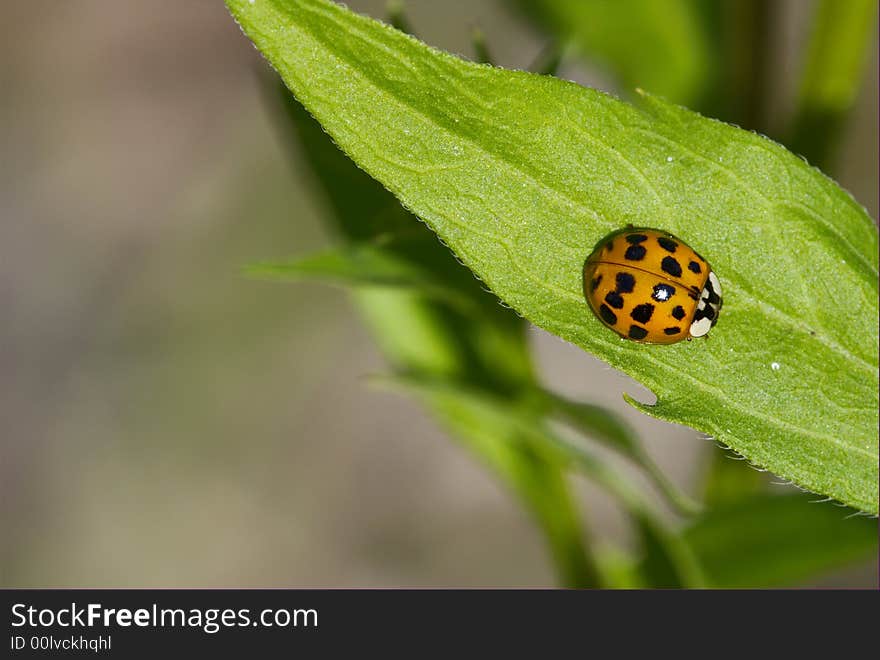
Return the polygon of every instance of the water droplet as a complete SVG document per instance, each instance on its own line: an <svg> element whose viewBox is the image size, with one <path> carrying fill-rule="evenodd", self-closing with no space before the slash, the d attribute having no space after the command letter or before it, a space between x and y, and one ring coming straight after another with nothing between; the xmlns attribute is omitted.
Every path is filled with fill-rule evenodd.
<svg viewBox="0 0 880 660"><path fill-rule="evenodd" d="M781 368L781 365L779 363L775 362L774 362L770 365L772 369L772 370L777 371Z"/></svg>
<svg viewBox="0 0 880 660"><path fill-rule="evenodd" d="M666 159L667 162L673 162L673 160L674 160L672 156L667 156Z"/></svg>

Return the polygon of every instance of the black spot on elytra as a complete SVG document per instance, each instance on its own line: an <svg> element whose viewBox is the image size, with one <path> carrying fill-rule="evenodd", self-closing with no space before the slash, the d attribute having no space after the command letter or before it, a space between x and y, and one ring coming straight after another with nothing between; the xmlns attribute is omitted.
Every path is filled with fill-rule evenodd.
<svg viewBox="0 0 880 660"><path fill-rule="evenodd" d="M662 302L669 301L675 293L675 289L673 286L666 284L658 284L653 287L652 297L655 301Z"/></svg>
<svg viewBox="0 0 880 660"><path fill-rule="evenodd" d="M606 304L602 304L599 311L601 317L607 324L612 326L617 323L617 317Z"/></svg>
<svg viewBox="0 0 880 660"><path fill-rule="evenodd" d="M681 332L681 328L677 326L673 326L675 327L668 327L664 329L664 334L669 335L675 335L680 333Z"/></svg>
<svg viewBox="0 0 880 660"><path fill-rule="evenodd" d="M697 262L692 260L689 262L688 269L692 272L698 274L702 272L701 265Z"/></svg>
<svg viewBox="0 0 880 660"><path fill-rule="evenodd" d="M622 309L624 304L624 300L620 294L616 292L610 292L605 296L605 301L612 307L618 309Z"/></svg>
<svg viewBox="0 0 880 660"><path fill-rule="evenodd" d="M616 289L617 293L629 293L633 291L635 284L635 278L632 274L625 272L618 272L616 275Z"/></svg>
<svg viewBox="0 0 880 660"><path fill-rule="evenodd" d="M685 311L682 306L678 305L672 310L671 314L674 318L678 320L682 320L686 315Z"/></svg>
<svg viewBox="0 0 880 660"><path fill-rule="evenodd" d="M675 252L678 245L676 242L666 237L658 237L657 241L659 245L667 251L671 253Z"/></svg>
<svg viewBox="0 0 880 660"><path fill-rule="evenodd" d="M646 302L645 304L641 304L634 307L630 314L631 318L636 321L645 324L649 321L653 313L655 306Z"/></svg>
<svg viewBox="0 0 880 660"><path fill-rule="evenodd" d="M595 291L598 287L601 281L603 276L601 274L591 280L590 288L591 292Z"/></svg>
<svg viewBox="0 0 880 660"><path fill-rule="evenodd" d="M647 236L643 234L631 234L626 237L626 241L631 244L637 244L647 240Z"/></svg>
<svg viewBox="0 0 880 660"><path fill-rule="evenodd" d="M646 329L636 325L631 325L628 332L628 336L632 339L640 340L647 336L648 332Z"/></svg>
<svg viewBox="0 0 880 660"><path fill-rule="evenodd" d="M661 265L661 269L665 272L675 277L681 276L682 272L681 266L677 260L669 255L663 258Z"/></svg>
<svg viewBox="0 0 880 660"><path fill-rule="evenodd" d="M694 300L699 300L699 293L698 293L693 290L688 290L688 296Z"/></svg>
<svg viewBox="0 0 880 660"><path fill-rule="evenodd" d="M605 249L610 252L611 251L613 251L613 241L608 241L605 245Z"/></svg>
<svg viewBox="0 0 880 660"><path fill-rule="evenodd" d="M625 259L632 261L639 261L643 259L646 253L646 249L643 245L635 244L629 246L625 253Z"/></svg>

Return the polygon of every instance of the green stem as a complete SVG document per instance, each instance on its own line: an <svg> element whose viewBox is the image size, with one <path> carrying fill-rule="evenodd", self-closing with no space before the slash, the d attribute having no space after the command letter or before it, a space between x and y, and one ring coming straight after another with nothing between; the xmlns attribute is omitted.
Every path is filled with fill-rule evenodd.
<svg viewBox="0 0 880 660"><path fill-rule="evenodd" d="M608 585L601 575L588 532L582 524L565 475L559 464L546 458L541 451L524 444L517 448L517 474L508 475L508 479L535 517L547 541L560 584L572 588L592 588Z"/></svg>
<svg viewBox="0 0 880 660"><path fill-rule="evenodd" d="M616 451L635 462L651 479L670 504L682 515L689 516L697 514L702 507L677 487L663 472L646 451L633 431L620 419L606 409L591 404L572 401L548 391L540 391L540 402L547 407L547 413L557 413L584 435Z"/></svg>
<svg viewBox="0 0 880 660"><path fill-rule="evenodd" d="M558 437L550 436L548 439L564 458L619 501L628 512L640 531L645 557L642 567L643 576L651 587L701 587L706 585L706 578L700 562L689 545L682 536L670 530L641 492L629 481L583 450Z"/></svg>

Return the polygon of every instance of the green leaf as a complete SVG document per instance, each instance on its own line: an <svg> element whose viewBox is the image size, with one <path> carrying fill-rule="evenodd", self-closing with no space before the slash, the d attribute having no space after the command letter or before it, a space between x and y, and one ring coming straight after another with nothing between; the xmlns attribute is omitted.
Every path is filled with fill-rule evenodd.
<svg viewBox="0 0 880 660"><path fill-rule="evenodd" d="M654 391L658 404L637 406L655 416L702 430L760 465L804 487L874 514L878 509L878 424L877 228L865 210L834 183L774 142L645 95L639 108L562 80L470 63L432 49L390 27L321 0L227 0L235 17L296 95L348 155L425 221L500 298L535 324L605 359ZM650 347L620 340L592 316L581 294L582 264L598 240L628 223L665 228L683 238L711 262L725 290L725 309L709 340Z"/></svg>
<svg viewBox="0 0 880 660"><path fill-rule="evenodd" d="M815 9L812 32L808 47L792 134L788 142L792 149L801 154L817 165L825 165L830 156L846 115L853 104L862 81L867 52L876 28L877 0L819 0Z"/></svg>
<svg viewBox="0 0 880 660"><path fill-rule="evenodd" d="M785 495L757 496L709 511L684 532L684 537L699 559L712 587L765 587L798 585L834 570L845 568L858 561L869 562L877 553L877 519L848 516L845 509L812 502L810 495Z"/></svg>
<svg viewBox="0 0 880 660"><path fill-rule="evenodd" d="M428 297L444 301L466 311L474 307L474 301L459 289L439 282L432 272L400 256L383 243L357 243L328 249L315 254L283 262L267 262L254 264L246 268L246 273L250 275L287 281L313 279L336 282L342 285L364 287L388 287L414 290ZM420 246L414 241L397 242L415 250Z"/></svg>
<svg viewBox="0 0 880 660"><path fill-rule="evenodd" d="M569 0L517 0L514 4L560 39L573 43L581 53L594 59L611 71L627 91L637 87L687 105L694 105L700 100L707 87L714 68L713 52L702 23L698 2L693 0L595 0L588 2L573 2Z"/></svg>

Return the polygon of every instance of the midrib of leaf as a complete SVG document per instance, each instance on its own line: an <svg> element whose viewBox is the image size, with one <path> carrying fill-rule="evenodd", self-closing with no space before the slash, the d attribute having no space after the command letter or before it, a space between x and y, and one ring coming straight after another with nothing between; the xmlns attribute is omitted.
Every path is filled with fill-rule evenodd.
<svg viewBox="0 0 880 660"><path fill-rule="evenodd" d="M862 447L865 437L844 432L837 418L828 423L816 417L816 411L807 407L804 426L794 426L794 422L802 418L796 405L814 405L810 398L781 401L784 419L780 420L750 407L756 400L764 408L761 397L745 381L733 383L733 391L743 397L742 402L720 390L718 376L711 382L695 378L690 371L681 369L679 361L686 358L680 347L670 347L663 352L642 350L636 357L635 348L608 341L607 337L594 336L587 330L592 328L588 316L581 325L572 321L584 317L577 307L583 308L583 300L571 289L558 286L570 276L556 267L542 277L519 258L531 235L524 232L498 215L488 203L474 195L471 185L464 183L466 190L456 189L461 179L444 180L446 199L465 198L475 213L483 214L481 230L476 230L453 212L467 205L459 205L453 211L444 213L440 199L423 193L424 181L415 182L397 178L386 172L378 176L389 189L437 230L443 240L454 247L459 257L481 276L491 288L495 289L497 268L487 268L487 261L507 255L510 265L528 281L556 296L536 305L518 291L512 291L506 283L507 302L541 326L586 348L594 349L610 363L635 374L638 379L662 395L658 406L650 411L656 416L672 421L691 424L739 450L748 449L750 459L771 468L782 476L821 491L842 478L845 488L834 487L835 496L869 510L876 510L876 496L862 490L854 494L846 480L849 473L856 475L857 491L872 481L865 462L857 463L857 457L875 455ZM584 194L595 196L596 178L588 178L583 185L571 178L580 161L568 161L555 179L546 180L543 175L556 170L544 165L543 152L528 153L524 151L531 143L515 134L516 111L522 111L526 107L511 97L500 97L512 105L501 107L509 124L498 124L503 132L482 141L473 137L482 127L472 108L465 108L459 112L459 117L475 120L476 128L443 114L444 99L438 97L437 103L420 97L422 102L416 103L385 83L385 78L393 78L395 64L371 60L372 67L361 66L356 53L347 41L352 40L359 46L369 45L398 64L408 64L421 75L434 74L440 87L422 89L421 93L461 93L464 104L472 101L490 116L496 100L488 101L470 91L463 82L468 74L489 71L486 67L457 63L464 70L452 71L453 57L432 50L419 67L411 57L396 50L412 46L425 47L413 39L401 44L401 35L394 35L394 48L372 37L367 29L379 30L378 26L362 22L355 25L350 15L340 13L339 8L296 2L299 11L329 22L317 28L292 21L272 3L268 4L275 20L281 21L286 28L296 34L296 48L301 57L314 57L319 53L322 61L313 63L317 71L309 71L310 79L318 82L321 76L331 75L326 81L339 86L340 99L345 100L345 83L332 79L332 69L345 67L346 76L352 80L354 94L374 94L405 122L411 122L414 129L421 130L429 125L440 143L457 144L464 147L463 152L496 170L489 185L502 178L510 180L510 196L502 200L506 204L534 200L546 203L543 225L534 231L545 231L540 240L553 242L573 255L579 252L568 242L587 217L593 219L590 231L596 231L596 226L615 227L603 217L603 203L594 209L583 205L575 194L583 188ZM674 146L676 156L682 154L711 165L710 170L718 173L770 214L776 209L787 206L799 209L800 214L780 217L786 221L799 223L806 231L833 234L839 242L828 247L847 256L853 270L870 275L859 281L858 286L876 287L875 277L876 269L854 249L850 237L861 240L864 235L873 246L877 237L848 217L849 225L841 227L841 231L823 221L823 216L807 205L790 197L776 204L760 190L746 184L733 171L721 166L684 143L671 139L664 134L647 128L645 116L602 95L595 93L587 94L573 85L537 78L524 79L526 74L507 72L512 85L523 86L528 82L530 92L538 95L544 110L553 113L554 121L562 121L577 130L577 135L587 135L591 145L601 144L606 155L611 154L629 175L611 181L613 186L621 186L629 196L634 191L654 202L647 208L639 207L634 210L639 216L669 217L671 208L676 208L676 204L665 203L657 190L643 173L618 152L591 133L586 133L569 114L569 102L580 102L574 90L581 92L582 121L590 116L588 112L602 113L630 131L641 131L660 143ZM826 350L824 369L831 373L856 371L876 380L876 370L863 358L856 358L852 352L834 341L822 323L815 322L813 330L816 334L808 338L801 323L788 312L767 302L769 296L759 297L744 284L752 280L728 260L723 275L726 298L725 313L732 329L736 317L747 319L740 322L740 327L749 320L757 320L761 325L771 321L790 336L803 337L804 346L815 340L814 347ZM320 117L335 127L330 132L343 131L342 136L348 141L343 145L349 153L368 153L379 162L389 162L387 158L376 156L377 141L361 134L362 126L348 118L338 99L324 100L325 108L334 108L333 116L325 114ZM789 171L794 157L769 151L769 142L759 147L773 157L772 164L782 169L788 178L784 181L782 190L797 183L800 191L809 184L807 202L818 192L824 196L829 209L842 210L842 205L858 206L850 197L842 201L839 194L832 201L826 188L830 185L798 170L793 180ZM299 74L296 66L290 66L291 59L284 68L284 74L310 110L324 97L314 90L318 84ZM769 429L788 431L812 442L799 442L789 448L784 441L784 434L775 437L775 445L760 439L765 432L752 428L744 438L725 427L746 428L748 419L757 419ZM696 399L694 392L711 394L710 400L721 409L714 411L715 419L707 418L703 408L695 411L677 404L683 391L689 388L687 400ZM731 153L736 160L741 143L747 142L732 132L723 136L719 153ZM786 292L791 298L791 307L810 306L795 279ZM649 97L648 104L658 112L675 116L661 127L670 131L669 123L681 122L678 110L663 106ZM429 142L423 148L436 159L449 158L449 153ZM860 349L869 351L864 333L855 332L851 338ZM826 460L833 477L821 477L821 471L815 472L818 460ZM482 246L468 242L467 236L489 237L494 245ZM452 162L447 169L472 168L471 164L455 151L461 162ZM591 177L606 173L608 167L600 160L594 175L585 160ZM815 440L836 450L821 459L822 453L816 445ZM670 174L657 170L656 165L652 173L655 179L662 182ZM530 264L545 268L551 267L546 260L532 259ZM248 24L248 31L259 38L258 22ZM774 345L763 342L764 358L769 358ZM742 341L736 342L730 337L731 349L746 350ZM865 396L868 383L861 380L858 384L860 394ZM804 459L798 459L796 447L801 447L809 453ZM701 352L710 360L718 360L717 351ZM762 311L766 319L748 314L748 308ZM516 192L517 185L532 186L523 195ZM589 155L579 151L568 155L581 159ZM864 416L855 430L865 433ZM736 212L748 210L729 202ZM549 219L551 214L567 219L563 221ZM374 166L360 163L375 175ZM744 149L756 148L756 144L751 140ZM700 209L698 204L691 209L686 206L685 210L692 212ZM513 137L513 142L500 142L502 138ZM562 187L553 184L560 180L567 182ZM403 123L391 129L398 130L409 124ZM721 362L722 367L730 369L730 362ZM559 135L551 132L548 136L558 140ZM699 125L699 131L709 131L705 126ZM600 122L595 125L599 131L604 125ZM767 180L771 190L775 180ZM409 195L415 190L418 194L413 199ZM815 363L809 363L809 369L816 369ZM810 238L818 240L816 235L807 233ZM382 32L382 36L393 37L390 33ZM870 412L869 403L862 411ZM547 227L555 227L554 232L548 232ZM838 392L843 387L835 381ZM494 78L486 84L497 84ZM637 369L632 362L642 363ZM848 390L843 393L848 397L852 393ZM279 50L276 55L284 62ZM842 455L837 455L837 449L842 449ZM758 166L767 167L763 160ZM522 309L528 301L530 308ZM412 155L412 148L404 152ZM858 321L865 322L863 314Z"/></svg>
<svg viewBox="0 0 880 660"><path fill-rule="evenodd" d="M789 327L800 334L804 334L798 321L782 310L758 298L750 289L743 285L740 279L735 280L739 291L747 301L755 308L759 309L764 313L775 317L781 324ZM810 337L823 343L826 347L858 365L860 369L867 374L874 375L876 371L876 367L862 357L854 354L828 337L828 334L817 332ZM817 327L822 327L817 322Z"/></svg>

